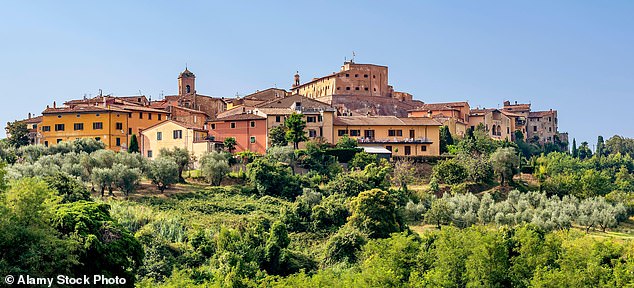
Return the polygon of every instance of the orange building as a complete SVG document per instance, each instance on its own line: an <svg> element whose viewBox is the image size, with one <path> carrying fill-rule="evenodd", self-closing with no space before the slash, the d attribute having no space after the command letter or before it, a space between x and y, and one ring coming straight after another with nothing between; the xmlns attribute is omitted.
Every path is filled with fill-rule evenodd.
<svg viewBox="0 0 634 288"><path fill-rule="evenodd" d="M251 151L260 154L265 154L267 146L267 119L266 117L249 113L241 114L232 115L217 119L208 123L210 135L217 141L224 141L227 137L232 137L236 139L236 152L247 151Z"/></svg>
<svg viewBox="0 0 634 288"><path fill-rule="evenodd" d="M426 104L408 111L408 117L430 117L441 123L443 125L448 127L451 134L457 136L463 137L466 133L467 125L469 121L470 107L468 102L447 102L445 103L436 103Z"/></svg>
<svg viewBox="0 0 634 288"><path fill-rule="evenodd" d="M147 107L135 105L114 97L100 97L101 104L83 104L74 102L67 106L48 108L42 112L42 121L38 128L39 143L47 146L56 144L65 141L70 141L82 138L93 138L105 143L106 149L110 149L115 151L126 150L132 135L139 135L141 129L151 126L167 119L168 115L165 111L153 109Z"/></svg>

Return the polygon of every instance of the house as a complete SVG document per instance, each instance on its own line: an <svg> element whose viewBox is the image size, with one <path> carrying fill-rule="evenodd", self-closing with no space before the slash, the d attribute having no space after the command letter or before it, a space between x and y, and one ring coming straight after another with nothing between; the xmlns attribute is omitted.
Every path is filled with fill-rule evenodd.
<svg viewBox="0 0 634 288"><path fill-rule="evenodd" d="M170 149L176 147L186 149L192 153L195 159L199 159L204 153L222 149L222 144L208 139L208 134L206 130L195 126L171 120L166 120L146 128L141 131L139 139L139 144L140 152L146 157L150 159L154 159L159 156L161 148Z"/></svg>
<svg viewBox="0 0 634 288"><path fill-rule="evenodd" d="M439 129L441 124L433 119L425 117L406 117L384 116L338 116L334 121L335 138L334 143L343 137L348 136L357 140L360 147L373 147L380 146L392 152L392 156L436 156L440 155L440 134Z"/></svg>
<svg viewBox="0 0 634 288"><path fill-rule="evenodd" d="M267 137L268 133L266 116L249 113L231 115L213 120L208 123L209 129L209 133L214 140L223 141L228 137L232 137L236 139L236 152L249 151L265 155L267 147Z"/></svg>
<svg viewBox="0 0 634 288"><path fill-rule="evenodd" d="M456 102L436 103L424 104L414 109L408 111L408 117L430 117L441 123L443 126L447 126L452 136L457 136L462 137L465 135L469 119L470 109L469 103L465 101L463 102Z"/></svg>
<svg viewBox="0 0 634 288"><path fill-rule="evenodd" d="M492 139L501 140L506 140L511 141L511 136L513 132L512 127L511 119L508 117L501 111L497 109L471 109L471 112L469 116L469 121L470 129L475 130L481 123L484 127L486 132Z"/></svg>

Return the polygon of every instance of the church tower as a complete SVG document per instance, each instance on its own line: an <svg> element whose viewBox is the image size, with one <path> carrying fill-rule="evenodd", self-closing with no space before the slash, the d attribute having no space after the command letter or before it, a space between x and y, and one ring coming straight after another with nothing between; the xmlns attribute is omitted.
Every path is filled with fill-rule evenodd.
<svg viewBox="0 0 634 288"><path fill-rule="evenodd" d="M191 94L195 94L195 75L191 72L186 68L183 72L179 74L178 80L179 96L187 95Z"/></svg>

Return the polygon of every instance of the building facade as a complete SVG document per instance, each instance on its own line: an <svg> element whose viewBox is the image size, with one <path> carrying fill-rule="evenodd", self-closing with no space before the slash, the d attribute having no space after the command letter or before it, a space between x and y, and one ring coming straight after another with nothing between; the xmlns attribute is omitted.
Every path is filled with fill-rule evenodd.
<svg viewBox="0 0 634 288"><path fill-rule="evenodd" d="M436 156L440 155L440 134L439 129L441 124L433 119L424 117L413 117L401 118L393 116L340 116L335 119L334 124L334 129L336 132L334 143L346 136L357 139L359 146L366 147L382 147L392 152L392 156Z"/></svg>
<svg viewBox="0 0 634 288"><path fill-rule="evenodd" d="M210 136L215 140L223 142L227 137L232 137L236 139L236 152L249 151L261 154L266 154L268 134L267 125L267 117L250 113L242 114L232 115L214 120L208 123Z"/></svg>
<svg viewBox="0 0 634 288"><path fill-rule="evenodd" d="M511 141L511 136L513 132L511 128L511 119L499 110L497 109L472 109L469 118L470 129L475 130L481 123L484 127L486 132L492 139L499 140L504 140Z"/></svg>

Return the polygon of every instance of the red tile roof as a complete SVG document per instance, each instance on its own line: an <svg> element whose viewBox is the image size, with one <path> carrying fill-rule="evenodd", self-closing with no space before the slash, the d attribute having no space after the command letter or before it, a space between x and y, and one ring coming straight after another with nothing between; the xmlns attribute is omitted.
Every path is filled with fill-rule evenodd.
<svg viewBox="0 0 634 288"><path fill-rule="evenodd" d="M433 119L425 117L407 117L385 116L339 116L334 119L334 125L343 126L419 126L441 126L441 123Z"/></svg>
<svg viewBox="0 0 634 288"><path fill-rule="evenodd" d="M226 116L227 117L218 118L214 121L212 122L230 121L251 120L262 120L267 118L262 116L250 113L245 113L243 114L238 114Z"/></svg>

